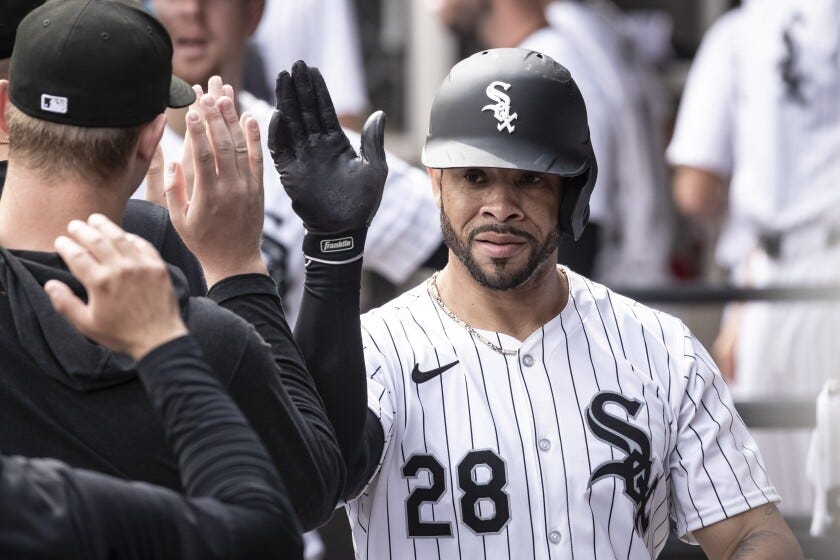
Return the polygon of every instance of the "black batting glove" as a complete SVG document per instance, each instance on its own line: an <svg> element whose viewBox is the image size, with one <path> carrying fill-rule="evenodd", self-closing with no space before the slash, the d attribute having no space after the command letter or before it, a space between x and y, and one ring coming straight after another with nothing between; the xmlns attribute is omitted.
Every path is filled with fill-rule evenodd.
<svg viewBox="0 0 840 560"><path fill-rule="evenodd" d="M303 248L307 257L328 262L345 262L361 257L365 233L379 206L387 173L384 145L385 114L379 110L369 117L363 129L359 156L355 151L341 128L329 93L318 69L299 61L293 66L291 75L284 70L277 77L277 106L270 123L268 145L283 185L292 202L293 209L302 220L308 232Z"/></svg>

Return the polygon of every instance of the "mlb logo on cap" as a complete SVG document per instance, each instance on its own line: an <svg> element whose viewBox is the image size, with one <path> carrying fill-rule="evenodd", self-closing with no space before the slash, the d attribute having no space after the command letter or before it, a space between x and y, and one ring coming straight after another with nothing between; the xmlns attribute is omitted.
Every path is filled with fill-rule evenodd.
<svg viewBox="0 0 840 560"><path fill-rule="evenodd" d="M66 114L68 110L68 99L65 97L42 94L41 99L41 109L49 112L62 114Z"/></svg>

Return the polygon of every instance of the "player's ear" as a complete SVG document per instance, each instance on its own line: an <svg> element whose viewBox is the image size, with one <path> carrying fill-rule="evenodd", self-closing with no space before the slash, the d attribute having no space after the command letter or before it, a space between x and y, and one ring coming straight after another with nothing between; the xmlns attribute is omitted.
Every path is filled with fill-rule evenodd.
<svg viewBox="0 0 840 560"><path fill-rule="evenodd" d="M138 156L145 161L150 162L163 134L166 122L165 114L162 113L153 120L144 125L139 135L137 148Z"/></svg>
<svg viewBox="0 0 840 560"><path fill-rule="evenodd" d="M8 121L6 116L6 112L9 102L8 91L9 81L3 78L0 82L0 128L4 133L8 133Z"/></svg>
<svg viewBox="0 0 840 560"><path fill-rule="evenodd" d="M432 187L433 197L439 210L441 207L441 192L442 184L441 186L443 170L434 168L427 167L427 171L429 175Z"/></svg>

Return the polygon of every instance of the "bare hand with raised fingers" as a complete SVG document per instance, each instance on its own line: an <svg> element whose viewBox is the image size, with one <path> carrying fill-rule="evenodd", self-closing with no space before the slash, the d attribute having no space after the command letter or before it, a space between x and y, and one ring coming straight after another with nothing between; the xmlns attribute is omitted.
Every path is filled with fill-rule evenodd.
<svg viewBox="0 0 840 560"><path fill-rule="evenodd" d="M166 187L166 199L173 224L188 247L201 263L209 287L229 276L248 273L268 274L259 252L263 221L263 170L259 128L256 120L247 113L238 118L232 97L223 94L217 98L209 94L203 94L198 103L198 110L191 108L186 115L190 154L184 156L193 164L194 176L192 192L188 193L188 185L182 165L174 162L167 168Z"/></svg>
<svg viewBox="0 0 840 560"><path fill-rule="evenodd" d="M188 333L183 321L167 267L152 245L138 236L126 232L102 215L92 214L86 223L75 219L68 226L68 235L58 237L55 242L55 248L76 278L84 285L88 295L87 304L79 299L67 285L57 280L49 280L44 286L54 307L85 336L112 350L128 354L138 361L154 348Z"/></svg>
<svg viewBox="0 0 840 560"><path fill-rule="evenodd" d="M340 126L328 91L319 70L298 60L293 67L291 75L284 70L277 78L277 108L272 117L269 133L269 148L284 187L292 201L293 208L311 233L331 234L367 227L378 209L388 171L384 148L384 112L378 111L369 117L363 129L360 151L358 156Z"/></svg>

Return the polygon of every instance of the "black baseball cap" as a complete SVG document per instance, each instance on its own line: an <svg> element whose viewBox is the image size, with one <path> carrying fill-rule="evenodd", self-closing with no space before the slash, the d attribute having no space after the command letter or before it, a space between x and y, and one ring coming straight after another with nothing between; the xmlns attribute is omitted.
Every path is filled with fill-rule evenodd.
<svg viewBox="0 0 840 560"><path fill-rule="evenodd" d="M16 44L11 57L9 96L15 106L30 117L58 123L90 127L127 127L150 121L169 107L184 107L194 102L195 94L187 83L172 75L172 42L164 27L138 3L132 0L50 0L27 15L18 27Z"/></svg>
<svg viewBox="0 0 840 560"><path fill-rule="evenodd" d="M9 58L12 54L17 28L23 18L30 12L45 2L45 0L2 0L0 3L0 59Z"/></svg>

